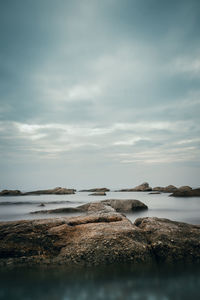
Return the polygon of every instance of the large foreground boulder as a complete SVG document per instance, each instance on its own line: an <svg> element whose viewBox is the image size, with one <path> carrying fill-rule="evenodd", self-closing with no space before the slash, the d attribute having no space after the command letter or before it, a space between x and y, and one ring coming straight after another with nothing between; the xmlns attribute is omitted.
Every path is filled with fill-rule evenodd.
<svg viewBox="0 0 200 300"><path fill-rule="evenodd" d="M191 225L184 223L174 222L166 219L150 218L141 218L136 220L134 225L124 216L116 212L111 208L109 212L99 211L82 216L70 218L63 218L40 220L5 222L0 222L0 265L14 265L55 264L83 264L92 265L105 264L119 262L145 263L156 263L160 261L169 263L182 262L200 262L200 226Z"/></svg>
<svg viewBox="0 0 200 300"><path fill-rule="evenodd" d="M148 262L152 260L151 251L148 247L146 238L142 231L135 226L123 216L117 213L101 213L91 214L90 215L72 218L64 218L44 220L25 221L0 223L0 237L1 241L0 248L0 264L24 264L28 265L37 264L79 264L96 265L104 263L123 262L133 261L134 262Z"/></svg>
<svg viewBox="0 0 200 300"><path fill-rule="evenodd" d="M169 263L178 262L185 262L200 261L200 225L192 225L185 223L172 221L167 219L162 219L153 217L155 218L140 218L136 220L134 224L140 228L146 236L151 246L155 259L160 262L165 262Z"/></svg>

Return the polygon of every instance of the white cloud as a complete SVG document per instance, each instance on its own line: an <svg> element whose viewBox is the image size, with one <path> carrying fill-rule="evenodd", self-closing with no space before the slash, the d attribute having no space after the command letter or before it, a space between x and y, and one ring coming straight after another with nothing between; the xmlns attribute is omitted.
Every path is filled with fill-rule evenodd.
<svg viewBox="0 0 200 300"><path fill-rule="evenodd" d="M83 126L68 124L56 123L36 124L32 124L16 122L0 122L0 127L1 139L7 142L12 140L12 147L6 147L6 153L4 147L1 147L1 153L13 155L23 156L35 157L48 160L53 158L58 159L62 157L68 157L67 155L73 156L75 160L84 159L92 153L96 156L100 155L102 159L124 164L132 163L149 164L166 163L190 161L200 162L199 148L198 145L200 139L196 137L191 137L190 128L196 124L191 121L163 122L154 122L113 123L107 126L101 126L98 124L90 124Z"/></svg>

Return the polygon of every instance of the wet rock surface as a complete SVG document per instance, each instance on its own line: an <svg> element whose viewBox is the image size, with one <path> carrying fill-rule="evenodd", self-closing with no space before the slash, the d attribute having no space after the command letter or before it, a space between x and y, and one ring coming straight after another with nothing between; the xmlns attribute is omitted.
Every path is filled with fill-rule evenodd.
<svg viewBox="0 0 200 300"><path fill-rule="evenodd" d="M89 203L78 207L86 214L76 217L47 219L26 221L4 222L0 222L0 265L17 265L24 264L28 265L41 264L49 265L56 264L68 265L71 264L84 264L89 265L108 264L118 262L147 263L161 261L172 263L179 261L190 262L200 262L200 226L191 225L186 223L174 222L166 219L152 218L138 218L133 225L123 214L116 211L114 207L118 208L120 202L116 202L111 199L109 203L105 204L104 201L96 203Z"/></svg>

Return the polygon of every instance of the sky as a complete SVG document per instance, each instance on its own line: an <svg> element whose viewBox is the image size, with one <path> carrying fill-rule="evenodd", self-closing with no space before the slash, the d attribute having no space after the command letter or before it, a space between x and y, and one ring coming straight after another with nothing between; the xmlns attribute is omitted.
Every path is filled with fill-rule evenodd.
<svg viewBox="0 0 200 300"><path fill-rule="evenodd" d="M62 0L0 0L0 189L8 188L13 189L48 188L59 186L78 188L100 187L105 186L112 188L132 187L146 181L152 186L173 184L179 186L183 185L200 186L200 17L200 0L194 0Z"/></svg>

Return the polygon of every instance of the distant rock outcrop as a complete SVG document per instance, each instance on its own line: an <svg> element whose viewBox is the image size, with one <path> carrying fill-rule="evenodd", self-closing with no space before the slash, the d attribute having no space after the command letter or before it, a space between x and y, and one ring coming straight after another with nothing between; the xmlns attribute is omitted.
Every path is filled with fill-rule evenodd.
<svg viewBox="0 0 200 300"><path fill-rule="evenodd" d="M165 193L172 193L177 190L179 189L173 185L169 185L165 187L155 187L151 190L156 191L157 191Z"/></svg>
<svg viewBox="0 0 200 300"><path fill-rule="evenodd" d="M106 193L102 191L98 192L97 192L89 194L89 196L106 196Z"/></svg>
<svg viewBox="0 0 200 300"><path fill-rule="evenodd" d="M143 184L137 186L133 188L123 189L117 191L119 192L143 192L152 191L152 189L147 182L146 182L142 183Z"/></svg>
<svg viewBox="0 0 200 300"><path fill-rule="evenodd" d="M192 190L188 189L189 190L185 189L180 190L182 189L180 189L171 194L170 196L177 197L200 197L200 188L196 188L198 189L190 189Z"/></svg>
<svg viewBox="0 0 200 300"><path fill-rule="evenodd" d="M91 189L80 190L80 192L98 192L96 193L103 192L108 192L111 190L107 188L93 188Z"/></svg>
<svg viewBox="0 0 200 300"><path fill-rule="evenodd" d="M65 194L75 194L76 190L74 189L70 189L59 187L57 187L53 189L41 190L32 191L23 193L19 190L4 190L0 192L0 196L18 196L35 195L54 194L58 195Z"/></svg>
<svg viewBox="0 0 200 300"><path fill-rule="evenodd" d="M155 191L151 192L148 194L156 195L157 194L161 194L161 192Z"/></svg>
<svg viewBox="0 0 200 300"><path fill-rule="evenodd" d="M3 190L0 192L0 196L18 196L23 195L21 191L19 190Z"/></svg>
<svg viewBox="0 0 200 300"><path fill-rule="evenodd" d="M180 186L182 187L178 188L178 191L181 192L187 192L192 191L192 188L189 186Z"/></svg>
<svg viewBox="0 0 200 300"><path fill-rule="evenodd" d="M76 190L75 189L71 189L59 187L57 187L53 189L42 190L38 190L25 193L23 194L26 195L35 195L52 194L60 195L63 194L75 194Z"/></svg>

